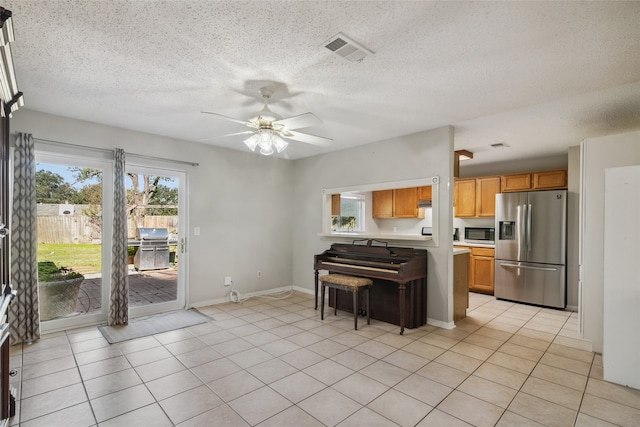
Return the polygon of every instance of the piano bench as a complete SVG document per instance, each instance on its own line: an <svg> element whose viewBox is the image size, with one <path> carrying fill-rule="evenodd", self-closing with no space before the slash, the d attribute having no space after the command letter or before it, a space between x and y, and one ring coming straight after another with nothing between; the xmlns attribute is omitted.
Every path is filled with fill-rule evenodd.
<svg viewBox="0 0 640 427"><path fill-rule="evenodd" d="M340 274L327 274L318 278L321 282L321 320L324 320L325 287L333 288L335 290L342 290L353 294L354 327L357 331L357 317L359 313L359 292L366 289L366 302L367 324L370 324L370 315L369 290L373 283L371 279L366 278L349 276ZM334 295L334 315L337 314L337 291Z"/></svg>

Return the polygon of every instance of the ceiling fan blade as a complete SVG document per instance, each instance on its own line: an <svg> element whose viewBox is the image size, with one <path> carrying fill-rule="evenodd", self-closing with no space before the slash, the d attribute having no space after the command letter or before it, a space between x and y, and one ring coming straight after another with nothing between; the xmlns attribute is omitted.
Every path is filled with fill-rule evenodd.
<svg viewBox="0 0 640 427"><path fill-rule="evenodd" d="M249 122L241 120L222 115L217 113L205 111L202 111L202 113L213 115L233 122L247 126L248 126L252 125Z"/></svg>
<svg viewBox="0 0 640 427"><path fill-rule="evenodd" d="M312 113L305 113L300 115L290 117L279 120L273 122L274 125L281 125L288 129L293 129L304 128L323 124L322 121L316 116Z"/></svg>
<svg viewBox="0 0 640 427"><path fill-rule="evenodd" d="M309 134L295 131L287 131L280 133L283 137L314 145L324 147L331 145L334 141L332 139Z"/></svg>
<svg viewBox="0 0 640 427"><path fill-rule="evenodd" d="M242 131L244 132L240 132L223 135L218 136L199 139L196 141L206 141L220 138L239 135L253 134L256 131Z"/></svg>

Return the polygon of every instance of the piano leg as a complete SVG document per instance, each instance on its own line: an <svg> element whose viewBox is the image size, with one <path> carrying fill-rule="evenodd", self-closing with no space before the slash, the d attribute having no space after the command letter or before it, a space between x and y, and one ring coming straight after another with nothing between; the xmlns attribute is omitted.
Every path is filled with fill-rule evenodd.
<svg viewBox="0 0 640 427"><path fill-rule="evenodd" d="M318 277L319 275L318 270L315 270L315 305L314 310L317 310L318 306Z"/></svg>
<svg viewBox="0 0 640 427"><path fill-rule="evenodd" d="M404 331L405 303L405 292L406 286L404 283L400 283L399 285L399 289L400 319L400 335L403 335Z"/></svg>

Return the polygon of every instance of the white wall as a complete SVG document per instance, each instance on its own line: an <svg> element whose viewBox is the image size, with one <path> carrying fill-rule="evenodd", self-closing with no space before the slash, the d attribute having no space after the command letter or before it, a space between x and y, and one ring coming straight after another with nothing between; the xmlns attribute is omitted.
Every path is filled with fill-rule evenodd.
<svg viewBox="0 0 640 427"><path fill-rule="evenodd" d="M285 160L179 140L20 109L11 121L11 132L31 133L38 138L100 148L124 148L126 152L163 158L198 162L200 166L193 167L167 162L149 161L152 165L186 170L188 177L188 197L189 305L223 299L228 289L222 286L224 276L232 276L238 290L242 293L256 292L291 285L292 258L291 253L292 197L292 162ZM193 227L201 227L201 236L193 236ZM257 278L256 271L261 270L261 277Z"/></svg>
<svg viewBox="0 0 640 427"><path fill-rule="evenodd" d="M582 252L581 267L582 289L581 316L583 324L584 337L592 341L594 351L603 352L603 327L604 237L604 184L605 168L640 165L640 131L634 132L588 139L581 144L581 204L582 216L581 231L582 239L580 245ZM620 209L624 208L624 200L620 200ZM634 333L634 326L630 325L630 333Z"/></svg>
<svg viewBox="0 0 640 427"><path fill-rule="evenodd" d="M568 196L567 219L567 307L573 310L577 310L579 306L579 220L580 198L580 147L577 145L569 148L568 155Z"/></svg>
<svg viewBox="0 0 640 427"><path fill-rule="evenodd" d="M294 161L294 196L296 211L293 223L293 284L298 287L313 289L313 256L329 248L332 241L318 236L322 229L322 203L321 190L325 188L335 188L423 178L439 175L441 181L438 202L440 239L438 247L428 247L428 300L427 315L430 322L452 323L452 285L453 281L452 258L452 207L453 127L445 127L354 148ZM408 244L397 244L397 246L419 246Z"/></svg>

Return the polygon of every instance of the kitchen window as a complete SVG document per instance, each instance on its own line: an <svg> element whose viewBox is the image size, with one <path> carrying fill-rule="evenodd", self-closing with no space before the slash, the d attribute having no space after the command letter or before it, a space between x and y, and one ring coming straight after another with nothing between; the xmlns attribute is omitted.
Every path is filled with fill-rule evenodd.
<svg viewBox="0 0 640 427"><path fill-rule="evenodd" d="M340 193L340 215L332 216L332 230L345 232L356 231L360 232L365 230L365 195L361 193L353 192Z"/></svg>

